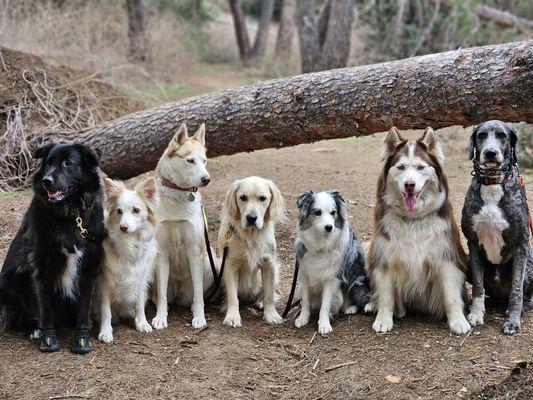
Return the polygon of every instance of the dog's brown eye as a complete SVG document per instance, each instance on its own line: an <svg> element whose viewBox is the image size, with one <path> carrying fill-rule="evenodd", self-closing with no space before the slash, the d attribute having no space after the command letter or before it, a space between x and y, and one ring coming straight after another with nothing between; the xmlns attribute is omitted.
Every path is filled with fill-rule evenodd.
<svg viewBox="0 0 533 400"><path fill-rule="evenodd" d="M245 195L241 195L240 198L240 200L244 202L245 201L247 201L247 196Z"/></svg>
<svg viewBox="0 0 533 400"><path fill-rule="evenodd" d="M506 135L505 133L500 131L501 132L497 132L496 134L498 139L502 140L506 139Z"/></svg>
<svg viewBox="0 0 533 400"><path fill-rule="evenodd" d="M335 216L336 215L336 211L334 210L330 212L330 215Z"/></svg>
<svg viewBox="0 0 533 400"><path fill-rule="evenodd" d="M405 168L406 167L402 164L400 164L396 167L400 170L404 170Z"/></svg>
<svg viewBox="0 0 533 400"><path fill-rule="evenodd" d="M133 213L136 214L138 214L140 211L140 209L135 207L133 209Z"/></svg>
<svg viewBox="0 0 533 400"><path fill-rule="evenodd" d="M322 213L322 211L320 210L317 210L313 211L313 214L316 216L320 216Z"/></svg>
<svg viewBox="0 0 533 400"><path fill-rule="evenodd" d="M73 163L69 160L64 160L63 162L63 166L67 168L73 165Z"/></svg>
<svg viewBox="0 0 533 400"><path fill-rule="evenodd" d="M117 213L120 215L122 215L123 211L121 209L117 209Z"/></svg>
<svg viewBox="0 0 533 400"><path fill-rule="evenodd" d="M193 164L195 163L194 159L187 159L187 162Z"/></svg>
<svg viewBox="0 0 533 400"><path fill-rule="evenodd" d="M486 138L487 137L487 133L485 132L481 132L477 134L479 140L480 139L482 140Z"/></svg>
<svg viewBox="0 0 533 400"><path fill-rule="evenodd" d="M260 195L259 200L262 202L266 201L267 197L265 196L261 196Z"/></svg>
<svg viewBox="0 0 533 400"><path fill-rule="evenodd" d="M426 166L420 165L418 166L418 170L423 170L425 167Z"/></svg>

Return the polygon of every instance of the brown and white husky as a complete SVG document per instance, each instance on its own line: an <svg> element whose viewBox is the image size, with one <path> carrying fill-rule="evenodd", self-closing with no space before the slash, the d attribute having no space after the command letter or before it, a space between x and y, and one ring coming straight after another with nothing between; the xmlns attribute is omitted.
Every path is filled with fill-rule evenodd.
<svg viewBox="0 0 533 400"><path fill-rule="evenodd" d="M382 159L384 166L378 182L376 206L374 216L374 233L368 255L367 268L373 291L373 298L368 309L378 309L373 328L377 332L387 332L393 328L393 314L403 318L407 309L425 312L439 318L446 315L449 327L453 333L462 334L471 330L463 312L463 303L466 262L466 256L461 246L459 231L453 216L452 207L448 197L448 184L442 168L443 155L437 136L429 126L419 140L405 140L395 128L391 129L386 139Z"/></svg>

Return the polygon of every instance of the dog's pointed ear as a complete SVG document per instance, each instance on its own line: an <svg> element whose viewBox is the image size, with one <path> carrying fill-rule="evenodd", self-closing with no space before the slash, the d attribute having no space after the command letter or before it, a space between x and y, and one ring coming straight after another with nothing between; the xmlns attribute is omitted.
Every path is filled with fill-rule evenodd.
<svg viewBox="0 0 533 400"><path fill-rule="evenodd" d="M182 146L186 141L189 138L188 133L187 127L185 123L182 123L180 127L176 133L173 138L173 142L179 146Z"/></svg>
<svg viewBox="0 0 533 400"><path fill-rule="evenodd" d="M268 184L269 190L271 194L271 200L268 209L266 217L271 220L275 222L283 221L286 217L285 203L282 194L276 186L272 181L268 180Z"/></svg>
<svg viewBox="0 0 533 400"><path fill-rule="evenodd" d="M429 153L433 155L437 159L440 164L442 164L444 160L444 155L440 143L438 136L429 125L425 130L423 135L420 140L427 148Z"/></svg>
<svg viewBox="0 0 533 400"><path fill-rule="evenodd" d="M385 140L384 145L383 151L380 157L380 161L384 161L392 154L393 154L398 146L406 141L406 139L402 137L400 133L396 128L397 127L392 127L389 132Z"/></svg>
<svg viewBox="0 0 533 400"><path fill-rule="evenodd" d="M236 197L238 188L239 188L240 182L239 180L235 180L231 185L226 193L225 198L223 205L223 209L226 210L227 215L234 220L239 220L240 216L240 211L238 206Z"/></svg>
<svg viewBox="0 0 533 400"><path fill-rule="evenodd" d="M519 155L518 136L516 126L508 125L510 132L510 136L511 156L511 161L512 165L514 165L518 163L519 159Z"/></svg>
<svg viewBox="0 0 533 400"><path fill-rule="evenodd" d="M202 123L199 128L194 135L193 138L202 144L202 146L205 146L205 123Z"/></svg>
<svg viewBox="0 0 533 400"><path fill-rule="evenodd" d="M468 154L469 160L473 160L476 156L476 148L477 132L480 125L478 125L473 127L469 142L468 149Z"/></svg>
<svg viewBox="0 0 533 400"><path fill-rule="evenodd" d="M106 196L108 200L116 198L121 192L125 190L125 186L124 186L123 182L111 179L106 177L103 182L104 182L104 189Z"/></svg>
<svg viewBox="0 0 533 400"><path fill-rule="evenodd" d="M153 209L157 204L158 200L158 196L155 178L151 177L137 184L135 188L136 193L144 199L150 209Z"/></svg>
<svg viewBox="0 0 533 400"><path fill-rule="evenodd" d="M49 143L39 147L34 151L33 158L38 159L46 158L51 150L56 144L54 143Z"/></svg>

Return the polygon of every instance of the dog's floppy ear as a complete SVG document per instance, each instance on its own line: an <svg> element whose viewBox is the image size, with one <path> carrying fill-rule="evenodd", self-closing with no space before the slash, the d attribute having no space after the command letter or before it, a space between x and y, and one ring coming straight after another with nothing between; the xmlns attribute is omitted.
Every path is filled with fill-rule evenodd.
<svg viewBox="0 0 533 400"><path fill-rule="evenodd" d="M189 138L188 133L187 127L185 123L182 123L180 127L176 133L173 138L173 142L179 146L182 146L186 141Z"/></svg>
<svg viewBox="0 0 533 400"><path fill-rule="evenodd" d="M335 189L331 189L333 190L328 190L327 193L334 199L336 206L337 211L340 216L344 219L346 218L346 207L347 205L345 200L339 191Z"/></svg>
<svg viewBox="0 0 533 400"><path fill-rule="evenodd" d="M280 191L272 181L268 180L268 184L271 195L271 200L268 208L267 217L268 218L275 222L281 221L286 218L286 213L284 200Z"/></svg>
<svg viewBox="0 0 533 400"><path fill-rule="evenodd" d="M227 215L231 217L232 219L237 220L240 218L240 211L237 202L236 194L240 184L240 180L235 180L232 184L226 193L225 200L224 199L223 209L226 210Z"/></svg>
<svg viewBox="0 0 533 400"><path fill-rule="evenodd" d="M308 190L299 196L296 203L301 215L307 215L310 207L313 201L313 196L314 192L310 190Z"/></svg>
<svg viewBox="0 0 533 400"><path fill-rule="evenodd" d="M148 207L149 211L152 212L158 202L158 195L155 178L151 177L144 181L139 183L135 186L135 190L137 194L143 198Z"/></svg>
<svg viewBox="0 0 533 400"><path fill-rule="evenodd" d="M50 151L56 144L54 143L48 143L48 144L41 146L35 150L34 155L33 153L33 158L37 159L46 158Z"/></svg>
<svg viewBox="0 0 533 400"><path fill-rule="evenodd" d="M517 164L519 160L519 156L518 139L517 130L515 126L508 125L510 131L510 135L511 157L511 163L512 165Z"/></svg>
<svg viewBox="0 0 533 400"><path fill-rule="evenodd" d="M94 168L98 166L100 162L102 152L98 149L93 149L84 145L80 144L74 144L74 146L79 152L82 156L83 159L90 168Z"/></svg>
<svg viewBox="0 0 533 400"><path fill-rule="evenodd" d="M441 165L444 160L444 155L441 147L440 142L438 137L432 128L429 125L425 130L423 135L420 140L427 148L429 153L433 155Z"/></svg>
<svg viewBox="0 0 533 400"><path fill-rule="evenodd" d="M476 154L475 155L476 148L477 132L480 125L478 125L473 127L468 147L469 160L473 160L475 158Z"/></svg>
<svg viewBox="0 0 533 400"><path fill-rule="evenodd" d="M397 127L392 127L389 132L385 140L384 145L383 151L380 157L380 161L385 161L390 155L394 153L394 152L398 146L406 141L406 139L402 137L400 133L396 128Z"/></svg>
<svg viewBox="0 0 533 400"><path fill-rule="evenodd" d="M202 146L205 146L205 123L202 123L199 128L196 132L192 138L196 140L202 144Z"/></svg>
<svg viewBox="0 0 533 400"><path fill-rule="evenodd" d="M122 192L126 189L124 184L120 181L114 180L106 177L105 179L104 177L104 189L107 199L110 200L115 199Z"/></svg>

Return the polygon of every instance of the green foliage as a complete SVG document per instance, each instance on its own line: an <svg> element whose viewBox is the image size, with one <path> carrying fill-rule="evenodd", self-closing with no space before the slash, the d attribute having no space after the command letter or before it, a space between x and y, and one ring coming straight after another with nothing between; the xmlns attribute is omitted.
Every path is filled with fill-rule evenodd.
<svg viewBox="0 0 533 400"><path fill-rule="evenodd" d="M173 13L178 17L185 20L205 21L211 18L208 6L204 0L157 0L157 6L162 11L169 11Z"/></svg>

